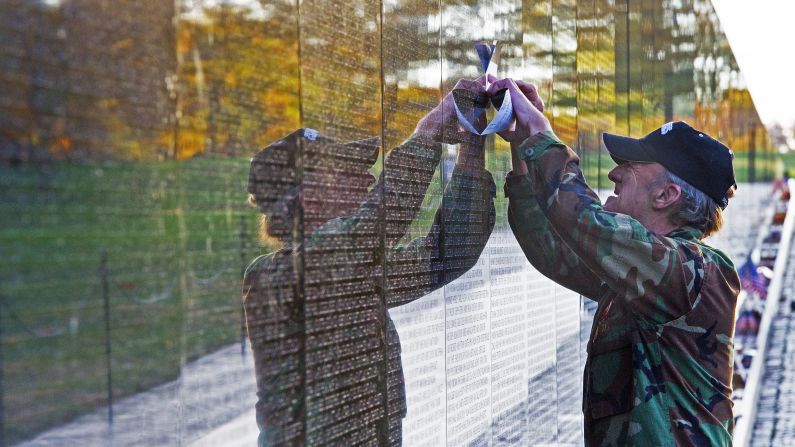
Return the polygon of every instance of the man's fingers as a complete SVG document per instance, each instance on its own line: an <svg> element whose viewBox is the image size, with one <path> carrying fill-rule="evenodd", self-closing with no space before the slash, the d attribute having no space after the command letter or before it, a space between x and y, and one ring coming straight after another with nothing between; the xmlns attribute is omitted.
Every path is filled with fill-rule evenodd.
<svg viewBox="0 0 795 447"><path fill-rule="evenodd" d="M530 101L538 110L543 112L544 108L544 104L538 93L536 86L530 83L525 82L520 80L516 80L516 83L519 88L525 95Z"/></svg>
<svg viewBox="0 0 795 447"><path fill-rule="evenodd" d="M496 94L500 90L509 88L510 78L503 78L505 79L493 80L486 92L487 94L492 95ZM492 79L493 77L489 78Z"/></svg>
<svg viewBox="0 0 795 447"><path fill-rule="evenodd" d="M515 80L508 78L493 81L486 93L492 95L496 94L499 91L505 89L513 90L517 94L521 93L521 95L528 99L532 105L540 111L544 111L544 105L543 101L538 94L537 89L533 84L519 80Z"/></svg>
<svg viewBox="0 0 795 447"><path fill-rule="evenodd" d="M529 99L525 93L521 90L516 82L512 79L506 79L506 86L510 93L511 93L515 112L517 109L517 107L527 110L526 108L529 107L531 108L536 107ZM522 99L525 99L524 104L522 104Z"/></svg>
<svg viewBox="0 0 795 447"><path fill-rule="evenodd" d="M523 107L521 103L523 99L528 102L524 103L528 106L533 107L535 106L526 99L526 95L521 90L513 79L509 78L505 78L494 82L487 91L487 95L496 95L499 91L507 89L510 93L514 104L514 109Z"/></svg>
<svg viewBox="0 0 795 447"><path fill-rule="evenodd" d="M461 89L478 92L483 92L484 90L485 77L481 75L481 77L475 80L466 79L462 79L458 80L453 89Z"/></svg>

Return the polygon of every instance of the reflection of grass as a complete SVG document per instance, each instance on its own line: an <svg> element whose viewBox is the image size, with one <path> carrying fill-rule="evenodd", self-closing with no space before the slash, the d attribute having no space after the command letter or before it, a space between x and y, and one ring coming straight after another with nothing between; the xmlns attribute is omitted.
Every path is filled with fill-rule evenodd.
<svg viewBox="0 0 795 447"><path fill-rule="evenodd" d="M616 165L605 150L601 150L597 152L587 151L583 154L580 154L580 165L582 170L589 185L595 189L612 189L613 184L607 177L609 171Z"/></svg>
<svg viewBox="0 0 795 447"><path fill-rule="evenodd" d="M770 180L774 177L776 169L775 157L769 154L756 154L754 161L754 181L763 181ZM744 183L751 180L750 163L750 154L747 152L736 152L733 164L735 172L735 176L738 183Z"/></svg>
<svg viewBox="0 0 795 447"><path fill-rule="evenodd" d="M122 163L82 165L59 163L46 168L0 168L0 276L4 394L6 440L13 443L102 404L106 401L105 326L100 270L101 252L108 252L113 391L116 397L146 389L178 375L182 363L239 337L240 268L260 250L253 242L256 213L245 206L246 160L196 160L180 163ZM241 227L246 245L240 249Z"/></svg>
<svg viewBox="0 0 795 447"><path fill-rule="evenodd" d="M782 167L784 171L789 173L791 177L795 177L795 151L791 151L784 154L781 154L778 156L781 161L783 165Z"/></svg>

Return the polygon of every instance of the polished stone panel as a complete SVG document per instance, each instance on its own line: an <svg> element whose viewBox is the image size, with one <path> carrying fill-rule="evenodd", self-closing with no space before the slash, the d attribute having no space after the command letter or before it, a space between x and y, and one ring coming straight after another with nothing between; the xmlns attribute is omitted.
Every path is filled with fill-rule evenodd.
<svg viewBox="0 0 795 447"><path fill-rule="evenodd" d="M452 141L462 131L454 121L440 129L442 144L411 138L417 125L462 80L483 75L474 42L500 43L498 75L536 83L556 133L577 152L588 182L602 192L613 189L606 173L615 165L600 144L602 131L640 136L671 120L684 120L726 142L736 153L735 168L739 182L769 181L774 169L773 149L709 0L339 0L331 1L179 0L6 0L0 3L0 295L0 445L33 439L32 444L102 442L183 444L193 442L253 443L258 431L263 445L523 445L581 443L581 372L593 309L589 300L552 283L529 265L508 226L502 186L511 166L509 147L499 136ZM749 187L719 244L743 257L762 206L760 189Z"/></svg>

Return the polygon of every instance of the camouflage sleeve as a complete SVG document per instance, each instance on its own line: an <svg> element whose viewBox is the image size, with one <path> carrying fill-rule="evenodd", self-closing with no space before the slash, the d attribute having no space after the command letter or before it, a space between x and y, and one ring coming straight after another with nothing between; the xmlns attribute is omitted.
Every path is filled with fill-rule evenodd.
<svg viewBox="0 0 795 447"><path fill-rule="evenodd" d="M509 199L508 214L508 222L519 244L529 261L540 273L565 287L591 299L597 299L601 281L561 239L551 226L538 203L530 181L526 176L508 175L505 184L505 195Z"/></svg>
<svg viewBox="0 0 795 447"><path fill-rule="evenodd" d="M442 144L413 136L402 144L394 148L386 155L383 170L377 182L366 199L354 214L345 218L348 235L371 234L373 222L378 219L379 210L383 208L386 215L394 217L385 223L384 242L386 247L394 246L400 241L419 212L426 192L441 158Z"/></svg>
<svg viewBox="0 0 795 447"><path fill-rule="evenodd" d="M633 312L657 323L663 323L679 317L691 309L703 280L703 260L701 254L691 251L686 245L647 230L641 223L627 215L605 211L596 195L586 184L577 155L551 132L542 132L529 138L519 146L529 171L526 177L531 191L537 191L536 199L540 208L561 239L594 274L612 290L625 298Z"/></svg>
<svg viewBox="0 0 795 447"><path fill-rule="evenodd" d="M470 171L456 167L444 193L441 206L437 210L431 227L426 236L414 239L405 245L396 247L387 256L387 305L391 307L402 305L427 294L455 280L476 264L492 232L495 222L494 198L496 194L496 186L491 175L486 170Z"/></svg>
<svg viewBox="0 0 795 447"><path fill-rule="evenodd" d="M308 243L313 244L323 240L332 234L343 235L347 238L372 240L377 233L384 235L383 243L387 248L395 246L403 237L420 210L427 189L432 179L441 158L442 144L425 139L413 136L392 150L386 156L383 170L376 184L356 211L350 215L329 221L311 235ZM384 223L380 214L383 210L390 219Z"/></svg>

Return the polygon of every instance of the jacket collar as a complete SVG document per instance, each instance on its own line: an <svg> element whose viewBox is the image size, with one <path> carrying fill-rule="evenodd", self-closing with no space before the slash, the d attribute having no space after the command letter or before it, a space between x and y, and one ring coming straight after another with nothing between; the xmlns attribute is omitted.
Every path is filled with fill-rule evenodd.
<svg viewBox="0 0 795 447"><path fill-rule="evenodd" d="M666 235L666 237L695 241L696 240L701 240L703 236L701 232L697 229L693 227L687 226L683 226L685 227L680 227L673 230Z"/></svg>

